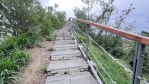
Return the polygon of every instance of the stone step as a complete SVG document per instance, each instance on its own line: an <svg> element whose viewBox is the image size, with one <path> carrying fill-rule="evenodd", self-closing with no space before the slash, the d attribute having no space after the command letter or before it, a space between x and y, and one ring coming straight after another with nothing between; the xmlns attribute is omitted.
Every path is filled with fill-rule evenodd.
<svg viewBox="0 0 149 84"><path fill-rule="evenodd" d="M52 76L48 76L46 81L45 84L98 84L89 72L78 72L80 73L70 74L60 75Z"/></svg>
<svg viewBox="0 0 149 84"><path fill-rule="evenodd" d="M57 34L70 34L70 32L68 31L58 31Z"/></svg>
<svg viewBox="0 0 149 84"><path fill-rule="evenodd" d="M78 50L66 50L62 51L53 51L50 55L50 59L53 60L67 60L74 59L78 59L82 58L82 55L80 51Z"/></svg>
<svg viewBox="0 0 149 84"><path fill-rule="evenodd" d="M54 39L59 40L74 40L74 38L72 37L57 37Z"/></svg>
<svg viewBox="0 0 149 84"><path fill-rule="evenodd" d="M71 37L71 34L65 34L57 33L57 35L55 36L60 37Z"/></svg>
<svg viewBox="0 0 149 84"><path fill-rule="evenodd" d="M54 41L55 45L62 45L71 44L75 44L75 41L73 40L59 40L61 41L57 40L59 41Z"/></svg>
<svg viewBox="0 0 149 84"><path fill-rule="evenodd" d="M75 44L69 44L65 45L55 45L53 46L53 50L57 51L62 50L77 50L78 48L79 47Z"/></svg>
<svg viewBox="0 0 149 84"><path fill-rule="evenodd" d="M82 59L78 59L80 60L63 60L55 61L51 61L47 69L47 71L48 75L63 74L75 73L80 72L87 71L88 69L88 64L86 63L87 62Z"/></svg>

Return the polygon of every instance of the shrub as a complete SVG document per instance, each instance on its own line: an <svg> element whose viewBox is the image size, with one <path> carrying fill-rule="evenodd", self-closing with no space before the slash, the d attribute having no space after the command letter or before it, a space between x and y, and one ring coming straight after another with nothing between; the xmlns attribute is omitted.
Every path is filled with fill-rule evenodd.
<svg viewBox="0 0 149 84"><path fill-rule="evenodd" d="M51 36L46 36L46 40L48 41L52 41L53 40Z"/></svg>
<svg viewBox="0 0 149 84"><path fill-rule="evenodd" d="M7 84L15 82L13 83L16 84L18 76L17 78L16 74L16 71L19 71L21 67L28 63L29 59L29 57L28 53L24 50L23 50L26 46L27 44L28 46L28 39L25 34L22 35L14 37L13 36L9 37L6 37L6 40L1 43L0 48L0 84Z"/></svg>
<svg viewBox="0 0 149 84"><path fill-rule="evenodd" d="M26 65L28 63L29 59L29 54L24 50L20 51L22 50L15 50L17 51L13 53L13 60L15 60L18 66L19 64L20 67Z"/></svg>

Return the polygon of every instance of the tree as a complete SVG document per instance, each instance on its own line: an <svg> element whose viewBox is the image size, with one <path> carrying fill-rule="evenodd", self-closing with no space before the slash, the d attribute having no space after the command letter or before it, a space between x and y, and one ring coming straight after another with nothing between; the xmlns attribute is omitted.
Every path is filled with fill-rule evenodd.
<svg viewBox="0 0 149 84"><path fill-rule="evenodd" d="M54 10L52 6L48 6L47 8L48 12L51 12L51 14Z"/></svg>
<svg viewBox="0 0 149 84"><path fill-rule="evenodd" d="M16 0L11 0L7 1L5 0L1 0L2 4L3 2L3 7L1 13L4 18L3 19L3 23L5 19L7 21L5 22L9 25L5 25L5 28L10 28L12 30L12 34L15 35L19 34L20 33L25 32L29 29L31 24L33 21L33 19L29 17L33 16L32 15L32 13L31 15L32 11L31 9L33 8L32 5L34 2L33 0L18 0L20 1Z"/></svg>
<svg viewBox="0 0 149 84"><path fill-rule="evenodd" d="M149 32L147 32L143 30L142 32L141 30L141 35L149 37Z"/></svg>
<svg viewBox="0 0 149 84"><path fill-rule="evenodd" d="M118 10L114 4L113 5L114 0L110 0L106 2L107 1L97 0L82 0L84 3L88 5L88 8L81 8L83 9L76 8L74 9L74 13L76 17L81 19L85 19L89 16L91 16L89 20L94 22L97 23L107 26L111 26L115 28L124 30L129 31L134 29L135 27L135 26L134 22L126 24L126 17L136 8L132 7L132 3L129 8L124 10L120 12ZM123 46L124 41L123 41L122 37L119 36L103 30L92 27L92 31L89 33L91 33L91 37L95 39L97 43L101 45L103 47L114 56L117 57L121 57L126 54L122 51L124 51ZM93 4L97 5L95 6L100 6L99 9L100 7L102 11L101 12L97 14L93 14L87 15L87 11L91 11L94 6ZM83 28L85 28L85 26L84 24L80 24L79 26L84 32ZM114 20L113 18L114 16Z"/></svg>
<svg viewBox="0 0 149 84"><path fill-rule="evenodd" d="M90 12L94 6L96 6L98 4L98 0L83 0L81 1L88 5L87 9L86 10L88 14L87 15L89 16L85 19L89 20L90 18Z"/></svg>
<svg viewBox="0 0 149 84"><path fill-rule="evenodd" d="M63 25L67 22L65 21L66 19L66 12L59 12L59 11L55 13L55 15L60 22L61 22L60 25L61 26L65 26Z"/></svg>
<svg viewBox="0 0 149 84"><path fill-rule="evenodd" d="M5 32L10 32L12 35L17 36L15 35L20 35L24 33L29 33L27 32L33 33L35 29L36 30L40 30L51 27L51 28L54 27L55 29L59 29L60 28L64 25L66 17L66 13L64 12L59 12L57 13L56 8L58 8L59 5L55 3L54 7L47 7L47 12L41 5L38 1L39 0L8 0L10 1L5 0L1 0L0 7L0 20L0 31ZM58 14L56 15L55 15L56 13ZM54 11L54 14L53 13ZM46 25L48 26L45 26Z"/></svg>
<svg viewBox="0 0 149 84"><path fill-rule="evenodd" d="M59 6L59 4L55 3L53 9L54 15L56 12L56 10Z"/></svg>

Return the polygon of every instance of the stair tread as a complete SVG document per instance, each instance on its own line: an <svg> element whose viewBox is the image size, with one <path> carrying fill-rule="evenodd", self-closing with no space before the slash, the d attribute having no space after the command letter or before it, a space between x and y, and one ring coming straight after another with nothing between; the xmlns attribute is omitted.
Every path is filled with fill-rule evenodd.
<svg viewBox="0 0 149 84"><path fill-rule="evenodd" d="M47 69L47 71L59 70L57 69L61 70L62 69L77 68L82 68L80 67L85 68L83 67L88 68L88 64L86 63L87 62L82 59L78 59L80 60L63 60L55 61L51 61Z"/></svg>
<svg viewBox="0 0 149 84"><path fill-rule="evenodd" d="M50 55L50 56L54 56L65 55L69 55L76 54L80 54L82 53L78 50L65 50L63 51L53 51Z"/></svg>
<svg viewBox="0 0 149 84"><path fill-rule="evenodd" d="M89 72L78 72L80 73L70 74L62 75L52 76L48 76L46 82L46 84L97 84L97 83Z"/></svg>
<svg viewBox="0 0 149 84"><path fill-rule="evenodd" d="M75 44L67 44L65 45L54 45L53 48L61 48L64 47L62 48L69 47L79 47Z"/></svg>

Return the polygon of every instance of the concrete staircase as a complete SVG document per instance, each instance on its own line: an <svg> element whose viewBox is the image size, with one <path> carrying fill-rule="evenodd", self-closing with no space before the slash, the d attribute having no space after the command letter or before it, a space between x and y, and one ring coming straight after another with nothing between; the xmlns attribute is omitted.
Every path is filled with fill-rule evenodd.
<svg viewBox="0 0 149 84"><path fill-rule="evenodd" d="M86 61L82 58L82 54L78 49L78 48L77 44L76 44L74 39L70 33L71 32L67 31L67 28L64 28L57 32L57 34L55 40L55 45L53 46L53 50L54 50L50 55L50 59L51 61L47 69L48 76L46 80L45 84L98 84L91 74L90 74L89 70L89 66Z"/></svg>

